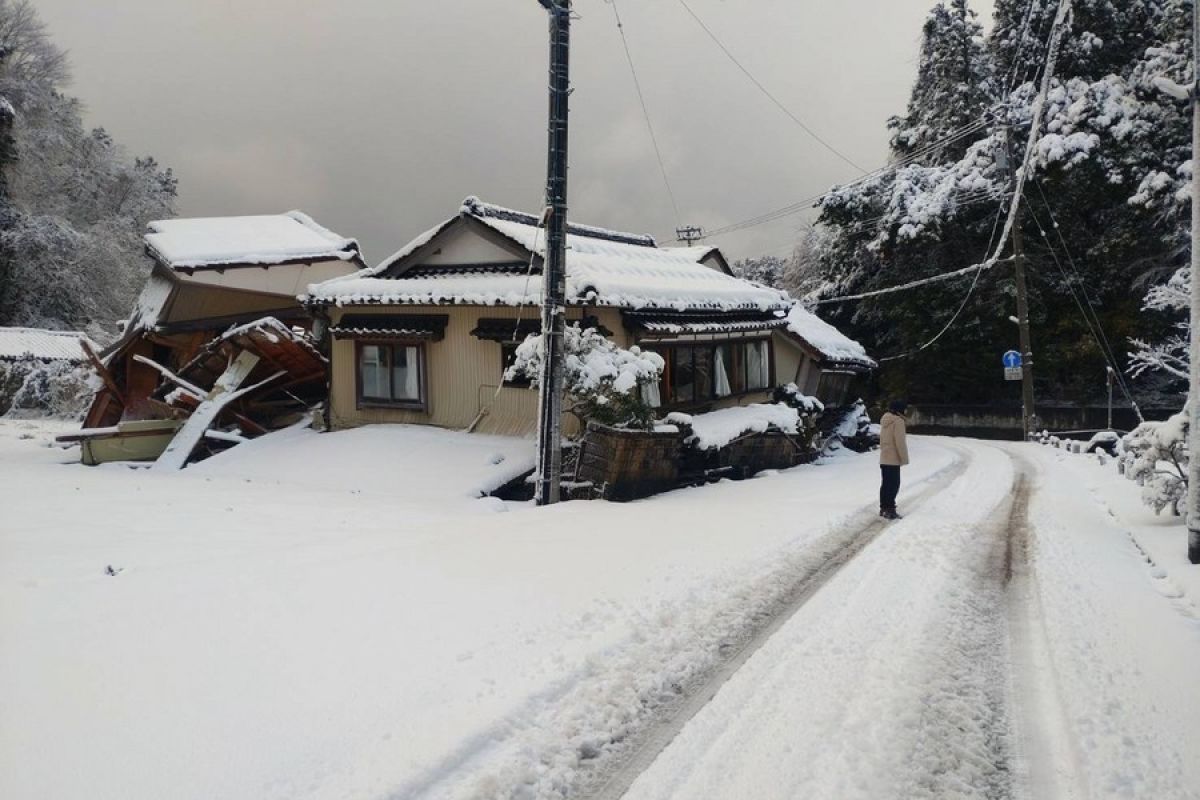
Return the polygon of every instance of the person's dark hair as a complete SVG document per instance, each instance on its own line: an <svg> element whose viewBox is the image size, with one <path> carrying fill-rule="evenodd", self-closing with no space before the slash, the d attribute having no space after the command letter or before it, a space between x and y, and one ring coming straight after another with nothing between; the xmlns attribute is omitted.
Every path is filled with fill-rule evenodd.
<svg viewBox="0 0 1200 800"><path fill-rule="evenodd" d="M888 408L892 413L903 414L906 412L908 405L905 400L898 399L890 401Z"/></svg>

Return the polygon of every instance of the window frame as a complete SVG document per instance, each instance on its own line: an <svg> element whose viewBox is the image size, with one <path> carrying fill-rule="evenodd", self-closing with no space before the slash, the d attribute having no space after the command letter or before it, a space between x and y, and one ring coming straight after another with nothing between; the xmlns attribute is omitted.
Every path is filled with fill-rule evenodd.
<svg viewBox="0 0 1200 800"><path fill-rule="evenodd" d="M735 399L755 394L769 393L776 385L775 352L770 335L756 337L689 341L667 341L645 340L638 342L639 346L662 356L666 364L660 380L660 396L662 403L660 408L670 410L702 407L722 400ZM767 350L767 366L766 387L748 388L717 397L715 375L716 349L721 346L742 348L741 366L744 373L742 380L743 386L748 383L749 358L747 357L748 345L760 342L765 343ZM675 365L675 349L686 348L692 351L690 362L692 366L693 382L693 400L676 401L673 380ZM695 349L707 349L710 353L709 396L701 398L695 396L697 386Z"/></svg>
<svg viewBox="0 0 1200 800"><path fill-rule="evenodd" d="M429 405L428 400L427 365L426 343L422 340L365 338L355 340L356 406L359 409L370 408L395 409L428 412ZM394 349L414 347L417 351L418 387L419 396L418 400L368 398L364 396L363 366L362 362L363 348L368 346L387 348L391 353L387 372L389 377L389 387L395 395Z"/></svg>

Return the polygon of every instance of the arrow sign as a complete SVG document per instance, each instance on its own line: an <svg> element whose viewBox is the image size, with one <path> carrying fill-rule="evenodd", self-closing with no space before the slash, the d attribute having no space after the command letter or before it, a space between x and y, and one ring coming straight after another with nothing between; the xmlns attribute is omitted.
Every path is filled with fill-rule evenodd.
<svg viewBox="0 0 1200 800"><path fill-rule="evenodd" d="M1011 350L1004 353L1002 360L1003 366L1008 369L1018 368L1022 367L1023 361L1021 354L1016 351Z"/></svg>

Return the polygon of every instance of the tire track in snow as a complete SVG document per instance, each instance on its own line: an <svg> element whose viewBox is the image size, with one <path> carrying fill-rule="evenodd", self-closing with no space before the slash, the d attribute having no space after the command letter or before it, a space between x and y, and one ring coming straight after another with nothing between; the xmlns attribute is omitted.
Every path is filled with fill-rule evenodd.
<svg viewBox="0 0 1200 800"><path fill-rule="evenodd" d="M1006 560L1006 584L1010 595L1009 622L1012 667L1009 691L1013 698L1014 772L1018 795L1031 798L1053 797L1059 800L1075 800L1089 796L1072 738L1066 729L1065 714L1059 692L1060 676L1049 653L1041 596L1030 569L1031 525L1029 517L1030 491L1026 484L1024 490L1014 501L1009 522L1010 537ZM1022 483L1027 484L1035 472L1028 459L1010 452L1010 456L1020 467Z"/></svg>
<svg viewBox="0 0 1200 800"><path fill-rule="evenodd" d="M825 560L801 576L787 593L779 599L772 614L762 619L754 629L742 632L746 638L738 644L730 643L722 647L722 660L698 681L683 689L676 703L656 714L656 718L638 737L633 750L615 764L608 764L601 774L584 781L584 787L578 796L586 800L620 800L637 779L670 744L689 721L715 697L722 687L760 648L843 568L880 536L892 522L873 517L863 522L868 512L863 512L852 524L843 529L841 542ZM924 487L905 502L911 510L919 509L926 501L944 489L965 472L971 455L965 450L947 444L958 456L954 462L923 481Z"/></svg>

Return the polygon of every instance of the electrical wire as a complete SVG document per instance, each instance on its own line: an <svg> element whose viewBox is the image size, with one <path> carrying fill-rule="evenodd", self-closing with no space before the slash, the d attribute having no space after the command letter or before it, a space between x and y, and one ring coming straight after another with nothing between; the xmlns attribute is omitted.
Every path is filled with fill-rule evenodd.
<svg viewBox="0 0 1200 800"><path fill-rule="evenodd" d="M811 137L840 159L860 172L866 173L865 169L860 166L814 131L778 99L742 64L693 10L685 0L679 0L680 4L691 17L726 56L759 90L766 97Z"/></svg>
<svg viewBox="0 0 1200 800"><path fill-rule="evenodd" d="M616 23L637 95L669 198L673 208L677 225L682 227L682 219L676 197L671 185L667 170L647 106L625 33L623 23L619 13L616 0L605 0L612 8Z"/></svg>
<svg viewBox="0 0 1200 800"><path fill-rule="evenodd" d="M977 287L986 265L986 261L980 264L969 288L958 308L949 320L936 335L918 347L910 351L893 356L880 358L878 362L883 363L910 357L924 351L936 343L953 327L967 307ZM1000 221L1003 216L1003 206L999 206L995 215L985 254L991 251Z"/></svg>
<svg viewBox="0 0 1200 800"><path fill-rule="evenodd" d="M990 109L984 116L953 131L949 132L942 138L884 166L853 180L784 207L715 229L710 230L707 235L713 237L767 224L809 209L820 201L836 192L848 189L905 167L985 128L992 122L992 115L996 109Z"/></svg>
<svg viewBox="0 0 1200 800"><path fill-rule="evenodd" d="M1076 265L1044 193L1041 191L1043 204L1055 230L1074 277L1074 281L1059 258L1056 250L1035 211L1032 202L1029 203L1030 215L1047 247L1052 259L1062 276L1068 291L1084 319L1090 333L1100 349L1107 366L1111 368L1122 391L1130 403L1141 422L1144 418L1121 369L1094 304L1084 285L1081 273ZM1087 304L1087 308L1080 299L1081 294ZM1074 286L1077 282L1079 289L1078 294Z"/></svg>

